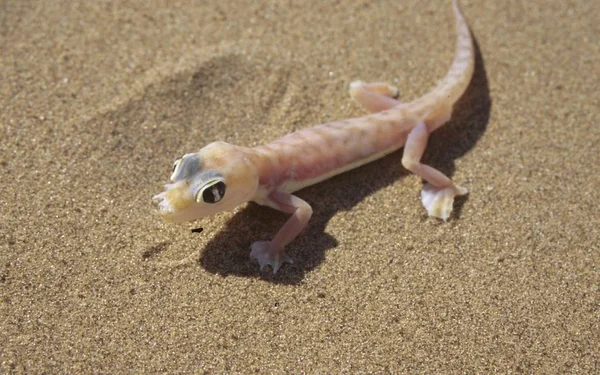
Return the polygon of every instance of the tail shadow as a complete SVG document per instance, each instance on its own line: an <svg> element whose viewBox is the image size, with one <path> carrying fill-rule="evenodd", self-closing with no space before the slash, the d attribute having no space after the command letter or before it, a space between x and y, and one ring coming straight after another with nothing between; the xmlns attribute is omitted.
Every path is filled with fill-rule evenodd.
<svg viewBox="0 0 600 375"><path fill-rule="evenodd" d="M259 277L271 282L283 284L301 284L306 272L316 268L325 258L326 251L337 246L340 242L324 231L328 222L337 212L351 209L366 197L395 182L409 173L401 167L402 149L379 160L300 191L298 195L312 205L314 213L305 231L286 248L287 253L295 260L294 264L285 264L275 276L269 270L261 273L257 264L249 260L249 247L252 242L273 237L277 230L285 223L288 215L252 203L237 213L226 223L225 228L212 239L201 254L199 262L207 271L225 276L230 275ZM475 50L475 69L471 83L460 100L455 104L452 120L432 135L423 160L451 177L454 171L454 160L466 154L477 142L486 130L491 110L488 82L483 59L477 42L474 38ZM459 215L465 199L457 201L454 215Z"/></svg>

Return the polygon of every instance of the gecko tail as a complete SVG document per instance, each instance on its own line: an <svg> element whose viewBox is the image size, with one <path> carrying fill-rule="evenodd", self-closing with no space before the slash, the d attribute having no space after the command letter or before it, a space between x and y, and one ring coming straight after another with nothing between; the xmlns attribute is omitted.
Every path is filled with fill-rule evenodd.
<svg viewBox="0 0 600 375"><path fill-rule="evenodd" d="M465 16L461 8L458 0L452 0L453 8L456 20L456 30L457 34L455 54L453 61L447 73L434 89L427 94L417 99L410 103L418 117L426 118L429 114L438 112L440 108L432 108L433 105L442 106L452 106L462 95L470 83L474 69L474 57L475 53L473 39Z"/></svg>

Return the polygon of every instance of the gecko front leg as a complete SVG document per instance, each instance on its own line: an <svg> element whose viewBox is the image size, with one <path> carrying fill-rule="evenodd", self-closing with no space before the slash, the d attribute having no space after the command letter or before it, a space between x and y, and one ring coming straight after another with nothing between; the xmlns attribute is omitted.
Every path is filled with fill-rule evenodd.
<svg viewBox="0 0 600 375"><path fill-rule="evenodd" d="M261 272L266 265L271 265L273 269L273 273L276 273L281 266L283 262L293 263L292 259L285 254L284 247L292 241L302 230L308 222L312 214L312 208L308 203L294 195L284 192L276 191L269 195L265 204L280 211L293 214L280 229L272 241L259 241L252 244L250 256L251 259L256 259L259 263Z"/></svg>

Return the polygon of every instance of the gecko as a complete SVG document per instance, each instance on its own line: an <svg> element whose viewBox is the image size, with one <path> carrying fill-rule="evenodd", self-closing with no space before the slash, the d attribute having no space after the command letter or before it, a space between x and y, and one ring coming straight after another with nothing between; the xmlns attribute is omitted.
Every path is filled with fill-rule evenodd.
<svg viewBox="0 0 600 375"><path fill-rule="evenodd" d="M175 161L169 183L165 185L165 191L152 197L163 219L169 222L185 222L232 210L249 201L278 210L291 215L271 240L253 242L250 248L250 258L258 261L261 271L269 264L275 274L285 262L292 263L292 259L285 253L285 248L307 225L313 211L308 203L293 193L301 189L380 158L403 147L402 166L425 181L421 193L421 201L430 216L447 220L452 210L455 197L467 194L467 189L455 184L451 179L438 170L420 162L430 134L451 119L453 106L465 91L472 78L474 67L474 45L469 27L457 0L451 0L456 22L456 47L453 62L443 79L428 93L410 102L398 101L398 88L388 83L355 81L349 84L349 95L369 113L365 116L327 123L296 131L265 145L250 148L219 141L210 143L194 153L187 153Z"/></svg>

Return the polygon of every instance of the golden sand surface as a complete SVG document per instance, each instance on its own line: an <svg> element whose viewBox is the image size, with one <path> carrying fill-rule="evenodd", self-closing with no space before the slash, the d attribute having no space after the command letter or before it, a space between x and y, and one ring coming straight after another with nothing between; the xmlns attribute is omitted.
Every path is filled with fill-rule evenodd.
<svg viewBox="0 0 600 375"><path fill-rule="evenodd" d="M454 55L454 19L448 1L125 1L67 2L1 0L0 4L0 373L492 373L598 373L600 369L600 122L600 26L598 1L462 1L478 46L477 67L471 86L456 107L452 121L433 136L424 159L470 190L447 223L428 218L418 198L422 182L402 169L400 152L297 193L315 209L307 230L287 248L296 263L284 266L277 275L259 272L258 265L248 259L250 243L273 236L287 216L254 204L193 223L173 226L162 222L150 200L168 179L173 160L216 139L247 146L265 143L296 129L363 113L349 98L347 88L351 80L388 81L397 85L407 101L430 90L445 73Z"/></svg>

